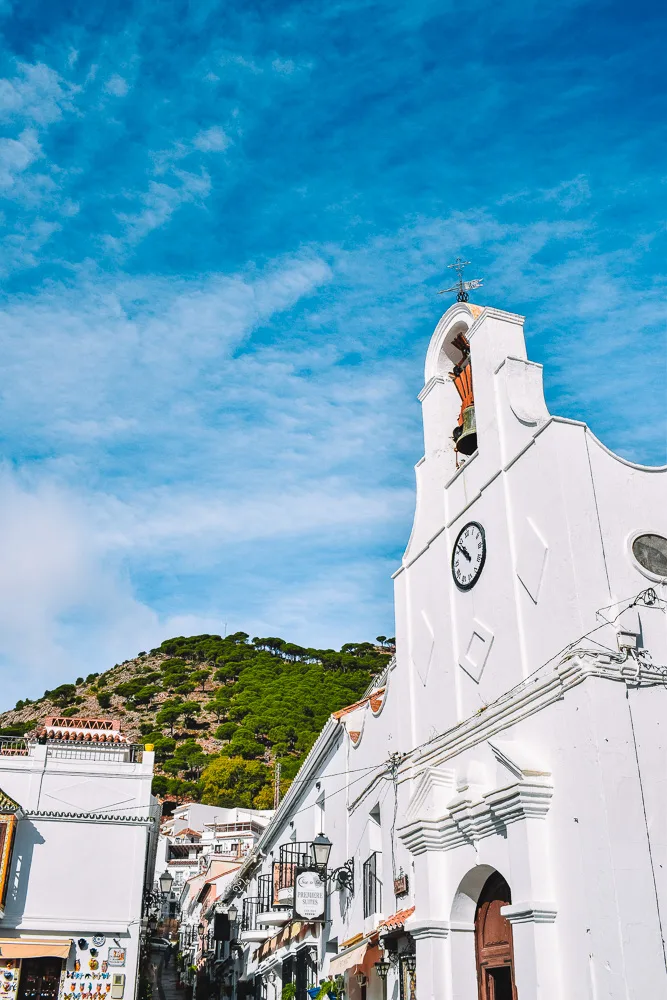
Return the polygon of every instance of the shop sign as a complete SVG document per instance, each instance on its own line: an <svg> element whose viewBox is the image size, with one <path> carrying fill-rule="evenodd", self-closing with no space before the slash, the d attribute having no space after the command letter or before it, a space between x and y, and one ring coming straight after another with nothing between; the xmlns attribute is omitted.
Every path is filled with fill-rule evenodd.
<svg viewBox="0 0 667 1000"><path fill-rule="evenodd" d="M294 918L309 921L324 921L326 904L326 882L318 871L310 869L297 869L295 876L294 891Z"/></svg>
<svg viewBox="0 0 667 1000"><path fill-rule="evenodd" d="M126 949L122 948L109 948L108 957L108 966L125 966Z"/></svg>
<svg viewBox="0 0 667 1000"><path fill-rule="evenodd" d="M408 894L408 876L401 871L398 876L394 880L394 896L402 896Z"/></svg>

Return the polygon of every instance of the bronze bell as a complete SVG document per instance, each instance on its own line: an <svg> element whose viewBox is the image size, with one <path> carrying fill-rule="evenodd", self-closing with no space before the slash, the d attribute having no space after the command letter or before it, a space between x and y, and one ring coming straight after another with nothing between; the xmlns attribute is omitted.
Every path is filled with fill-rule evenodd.
<svg viewBox="0 0 667 1000"><path fill-rule="evenodd" d="M477 438L475 414L475 409L474 405L469 405L463 409L462 416L462 424L454 430L454 435L456 450L463 455L469 456L475 452L477 448Z"/></svg>

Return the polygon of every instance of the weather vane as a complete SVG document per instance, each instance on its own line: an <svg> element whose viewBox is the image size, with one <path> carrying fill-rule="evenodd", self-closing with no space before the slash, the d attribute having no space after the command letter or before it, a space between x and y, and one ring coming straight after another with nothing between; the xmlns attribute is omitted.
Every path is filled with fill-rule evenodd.
<svg viewBox="0 0 667 1000"><path fill-rule="evenodd" d="M463 281L463 269L471 263L457 256L456 262L452 264L448 265L448 267L456 270L458 278L457 284L449 288L440 291L439 294L443 294L451 292L457 292L457 302L468 302L469 298L468 292L482 286L483 279L475 279L468 281Z"/></svg>

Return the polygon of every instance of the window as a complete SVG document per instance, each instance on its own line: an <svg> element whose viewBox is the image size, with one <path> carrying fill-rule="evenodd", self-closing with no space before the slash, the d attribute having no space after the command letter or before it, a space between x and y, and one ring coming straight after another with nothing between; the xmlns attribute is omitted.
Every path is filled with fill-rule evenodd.
<svg viewBox="0 0 667 1000"><path fill-rule="evenodd" d="M362 869L363 899L364 917L368 917L374 914L381 912L382 906L382 884L378 874L379 866L378 862L379 852L373 852L364 863Z"/></svg>

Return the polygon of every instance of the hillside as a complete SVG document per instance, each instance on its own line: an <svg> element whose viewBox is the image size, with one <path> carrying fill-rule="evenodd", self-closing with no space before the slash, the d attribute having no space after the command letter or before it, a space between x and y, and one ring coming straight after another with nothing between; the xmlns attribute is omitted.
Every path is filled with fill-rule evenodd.
<svg viewBox="0 0 667 1000"><path fill-rule="evenodd" d="M393 649L392 641L379 636L379 643L346 643L339 651L307 649L275 637L250 639L242 632L225 637L210 635L171 638L155 648L100 674L90 674L46 692L42 698L17 702L16 709L0 714L0 735L21 735L36 728L47 716L120 717L125 734L133 741L156 744L155 793L165 800L190 798L221 806L273 807L273 762L281 760L283 794L330 714L360 698L374 674L383 669Z"/></svg>

